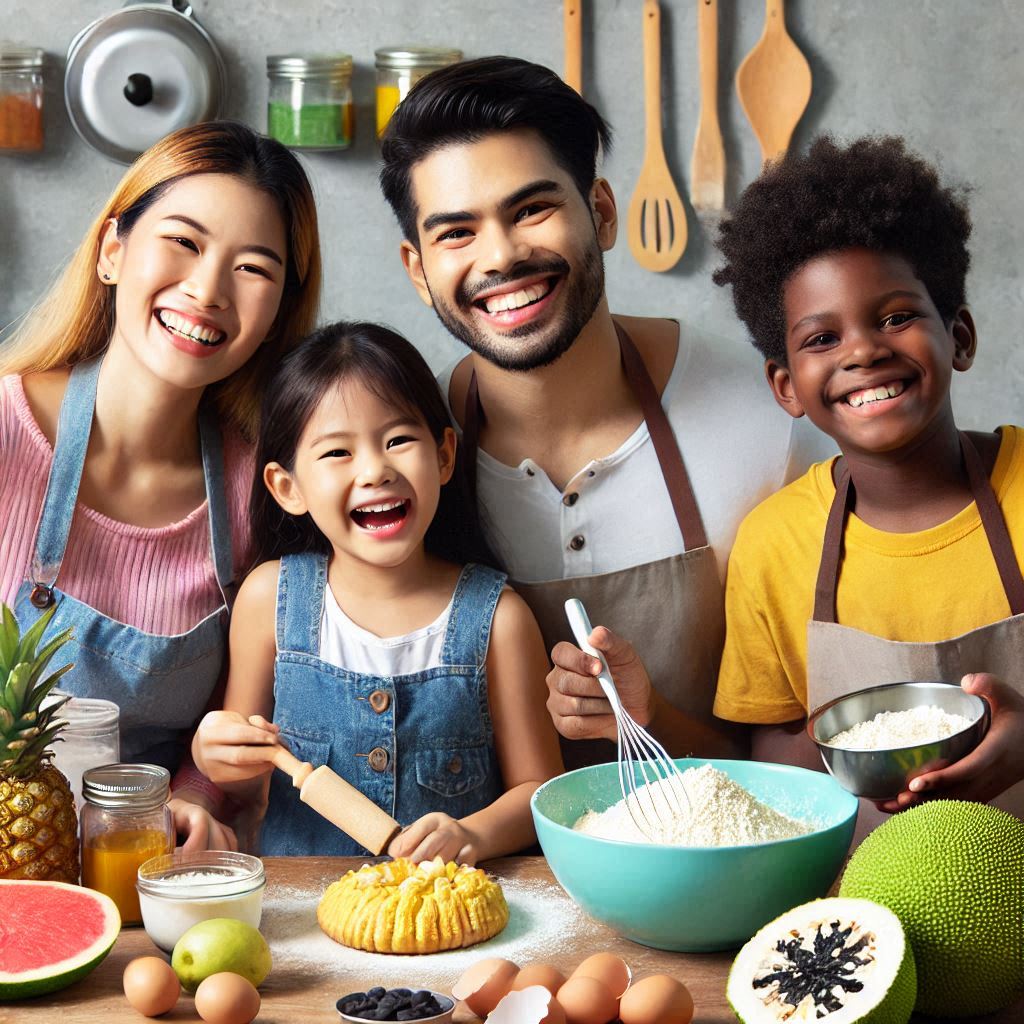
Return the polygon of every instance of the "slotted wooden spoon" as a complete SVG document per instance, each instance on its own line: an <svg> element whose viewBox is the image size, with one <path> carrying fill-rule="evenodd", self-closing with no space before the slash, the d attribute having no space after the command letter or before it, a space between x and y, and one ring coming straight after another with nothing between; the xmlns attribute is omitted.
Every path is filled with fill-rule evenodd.
<svg viewBox="0 0 1024 1024"><path fill-rule="evenodd" d="M698 0L698 35L701 106L691 163L690 182L691 202L696 210L718 212L725 208L725 153L718 115L717 93L718 85L718 21L717 0Z"/></svg>
<svg viewBox="0 0 1024 1024"><path fill-rule="evenodd" d="M565 62L563 80L577 92L582 94L582 8L583 0L564 0L563 10L564 24Z"/></svg>
<svg viewBox="0 0 1024 1024"><path fill-rule="evenodd" d="M783 157L789 145L792 134L809 101L811 93L811 72L808 62L785 29L784 0L766 0L766 19L762 36L745 58L737 71L736 88L744 111L760 144L764 162Z"/></svg>
<svg viewBox="0 0 1024 1024"><path fill-rule="evenodd" d="M637 262L646 269L657 272L667 271L679 260L686 246L687 230L685 209L668 167L662 141L660 75L660 10L657 0L644 0L643 11L644 86L645 98L645 153L641 172L628 209L627 232L630 249Z"/></svg>

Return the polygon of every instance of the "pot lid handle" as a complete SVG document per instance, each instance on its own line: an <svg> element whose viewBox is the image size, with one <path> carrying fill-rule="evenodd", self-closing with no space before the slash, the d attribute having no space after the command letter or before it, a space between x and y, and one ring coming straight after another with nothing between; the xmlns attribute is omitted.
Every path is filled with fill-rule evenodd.
<svg viewBox="0 0 1024 1024"><path fill-rule="evenodd" d="M123 90L124 97L134 106L141 107L152 101L154 93L151 77L143 73L132 73L128 78Z"/></svg>

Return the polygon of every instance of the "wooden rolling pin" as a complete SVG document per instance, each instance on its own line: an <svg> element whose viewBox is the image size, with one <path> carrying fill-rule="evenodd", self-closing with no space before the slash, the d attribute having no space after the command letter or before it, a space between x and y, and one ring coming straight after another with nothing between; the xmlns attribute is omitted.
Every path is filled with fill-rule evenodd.
<svg viewBox="0 0 1024 1024"><path fill-rule="evenodd" d="M309 763L300 761L284 747L279 747L273 758L273 764L292 777L293 786L299 789L300 800L374 854L383 854L392 840L401 830L400 824L363 794L326 766L314 767Z"/></svg>

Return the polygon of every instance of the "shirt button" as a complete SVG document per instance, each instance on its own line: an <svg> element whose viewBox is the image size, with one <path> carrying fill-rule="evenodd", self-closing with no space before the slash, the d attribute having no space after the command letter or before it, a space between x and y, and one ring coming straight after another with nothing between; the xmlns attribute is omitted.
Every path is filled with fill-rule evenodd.
<svg viewBox="0 0 1024 1024"><path fill-rule="evenodd" d="M448 772L454 775L460 774L463 764L461 757L457 754L452 757L447 766Z"/></svg>
<svg viewBox="0 0 1024 1024"><path fill-rule="evenodd" d="M390 695L387 691L375 690L369 695L369 702L373 710L378 714L385 712L390 707Z"/></svg>
<svg viewBox="0 0 1024 1024"><path fill-rule="evenodd" d="M577 551L581 550L585 545L585 538L581 535L576 535L571 540L569 545L572 550Z"/></svg>
<svg viewBox="0 0 1024 1024"><path fill-rule="evenodd" d="M571 507L575 505L579 498L578 492L572 492L564 495L562 499L564 506Z"/></svg>
<svg viewBox="0 0 1024 1024"><path fill-rule="evenodd" d="M382 772L386 770L390 761L388 751L381 747L376 747L370 751L368 758L368 762L371 768L377 772Z"/></svg>

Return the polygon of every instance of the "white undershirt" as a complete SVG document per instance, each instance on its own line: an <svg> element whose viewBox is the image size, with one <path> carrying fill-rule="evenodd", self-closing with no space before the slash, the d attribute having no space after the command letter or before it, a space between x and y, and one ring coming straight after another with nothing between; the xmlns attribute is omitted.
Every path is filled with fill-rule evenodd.
<svg viewBox="0 0 1024 1024"><path fill-rule="evenodd" d="M327 663L359 674L386 677L410 674L441 665L443 645L452 602L447 605L438 618L428 625L405 635L392 637L381 637L359 626L344 613L329 586L325 590L324 605L320 623L320 659Z"/></svg>
<svg viewBox="0 0 1024 1024"><path fill-rule="evenodd" d="M561 492L530 457L511 467L480 450L477 465L478 488L487 536L511 577L527 582L602 574L666 558L684 551L684 545L645 422L615 451L580 468ZM722 578L740 521L759 502L836 450L832 441L803 420L794 420L777 406L761 370L760 356L747 344L738 344L682 324L677 358L661 398L681 450L710 543L715 552ZM453 364L438 377L446 402ZM565 504L563 496L577 494L574 505ZM571 545L576 537L584 539L578 550Z"/></svg>

